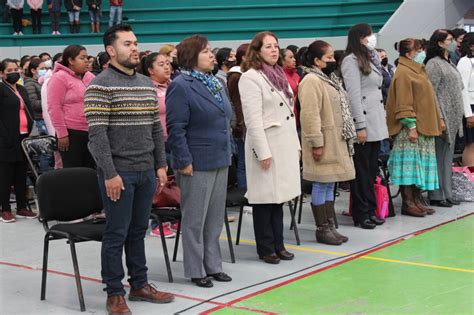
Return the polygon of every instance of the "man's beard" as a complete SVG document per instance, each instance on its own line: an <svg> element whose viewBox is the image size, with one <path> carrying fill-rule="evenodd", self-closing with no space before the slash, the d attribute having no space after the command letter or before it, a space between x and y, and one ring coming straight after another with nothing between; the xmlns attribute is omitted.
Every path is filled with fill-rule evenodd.
<svg viewBox="0 0 474 315"><path fill-rule="evenodd" d="M120 65L126 68L131 69L135 69L137 65L138 67L139 62L135 63L131 62L130 59L126 59L124 60L120 60L118 61Z"/></svg>

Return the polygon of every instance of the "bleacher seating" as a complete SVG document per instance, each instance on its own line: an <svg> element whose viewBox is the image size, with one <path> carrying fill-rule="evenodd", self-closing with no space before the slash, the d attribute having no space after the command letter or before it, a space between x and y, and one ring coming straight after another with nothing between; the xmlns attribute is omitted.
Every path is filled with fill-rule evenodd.
<svg viewBox="0 0 474 315"><path fill-rule="evenodd" d="M206 35L210 40L235 40L252 38L256 32L263 30L273 30L280 38L309 38L346 35L351 25L364 22L371 24L375 32L380 29L401 4L403 0L332 0L282 0L278 1L256 0L242 0L218 3L208 0L201 1L189 0L137 0L133 1L125 0L123 15L133 27L141 42L177 42L189 35L197 33ZM101 44L101 34L90 34L90 20L86 5L81 12L81 34L69 34L68 27L67 14L64 10L61 21L61 36L51 36L49 16L45 5L43 12L43 35L32 35L31 27L24 28L24 36L12 36L12 26L8 23L0 23L0 38L3 47L18 46L63 45L74 43L89 44ZM102 32L107 28L109 13L108 1L104 0L101 22ZM25 18L30 19L29 9L25 8Z"/></svg>

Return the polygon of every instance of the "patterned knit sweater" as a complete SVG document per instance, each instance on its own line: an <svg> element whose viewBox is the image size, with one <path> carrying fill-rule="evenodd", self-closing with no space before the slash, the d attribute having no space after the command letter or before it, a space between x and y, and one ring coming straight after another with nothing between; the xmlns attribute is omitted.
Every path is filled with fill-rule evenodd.
<svg viewBox="0 0 474 315"><path fill-rule="evenodd" d="M84 109L89 128L89 148L99 168L107 179L114 178L120 171L143 171L165 167L166 161L162 126L160 122L156 92L150 79L140 74L129 75L111 66L93 80L87 89L85 95Z"/></svg>

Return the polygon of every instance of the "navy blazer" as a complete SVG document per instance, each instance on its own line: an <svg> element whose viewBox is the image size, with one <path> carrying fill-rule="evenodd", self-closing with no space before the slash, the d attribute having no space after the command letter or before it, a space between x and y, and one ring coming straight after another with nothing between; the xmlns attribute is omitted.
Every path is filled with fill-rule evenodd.
<svg viewBox="0 0 474 315"><path fill-rule="evenodd" d="M221 91L222 103L217 100L202 82L186 74L180 74L168 87L166 95L166 118L168 134L167 142L171 152L171 168L176 169L181 169L192 163L194 171L207 171L229 166L231 164L230 123L232 111L230 103L225 93Z"/></svg>

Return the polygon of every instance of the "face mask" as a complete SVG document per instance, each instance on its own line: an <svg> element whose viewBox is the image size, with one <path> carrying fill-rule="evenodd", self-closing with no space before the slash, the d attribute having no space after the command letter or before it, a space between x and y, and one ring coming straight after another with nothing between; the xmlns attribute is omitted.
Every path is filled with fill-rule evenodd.
<svg viewBox="0 0 474 315"><path fill-rule="evenodd" d="M368 37L368 43L366 44L367 48L369 48L371 50L375 49L377 45L377 39L375 35L376 34L373 34Z"/></svg>
<svg viewBox="0 0 474 315"><path fill-rule="evenodd" d="M45 66L47 69L51 69L52 67L52 60L50 59L44 62Z"/></svg>
<svg viewBox="0 0 474 315"><path fill-rule="evenodd" d="M385 67L388 65L388 58L386 57L381 60L381 65Z"/></svg>
<svg viewBox="0 0 474 315"><path fill-rule="evenodd" d="M423 64L424 61L426 57L426 53L425 51L421 51L416 54L412 60L416 63L419 64Z"/></svg>
<svg viewBox="0 0 474 315"><path fill-rule="evenodd" d="M227 61L226 64L229 69L237 65L237 61L236 60L234 61Z"/></svg>
<svg viewBox="0 0 474 315"><path fill-rule="evenodd" d="M178 70L179 68L177 57L173 57L173 59L171 63L171 65L173 69L174 70Z"/></svg>
<svg viewBox="0 0 474 315"><path fill-rule="evenodd" d="M326 68L324 68L322 69L323 73L324 73L328 76L337 69L337 63L334 61L327 61L326 64Z"/></svg>
<svg viewBox="0 0 474 315"><path fill-rule="evenodd" d="M447 49L448 49L449 52L454 53L456 50L457 49L456 42L453 40L450 44Z"/></svg>
<svg viewBox="0 0 474 315"><path fill-rule="evenodd" d="M46 75L47 71L46 69L39 69L38 72L38 77L42 77Z"/></svg>
<svg viewBox="0 0 474 315"><path fill-rule="evenodd" d="M13 85L14 84L15 84L19 81L21 77L20 78L20 73L16 72L12 72L14 73L10 73L6 74L6 78L5 81Z"/></svg>

